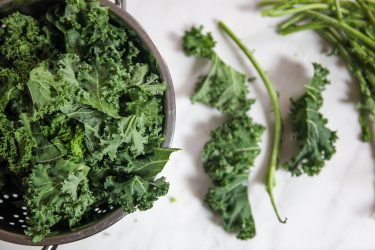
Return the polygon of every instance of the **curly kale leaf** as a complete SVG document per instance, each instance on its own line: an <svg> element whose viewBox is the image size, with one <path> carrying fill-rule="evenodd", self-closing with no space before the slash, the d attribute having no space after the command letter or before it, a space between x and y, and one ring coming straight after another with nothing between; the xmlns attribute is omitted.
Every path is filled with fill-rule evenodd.
<svg viewBox="0 0 375 250"><path fill-rule="evenodd" d="M4 68L0 67L0 93L3 93L0 97L0 112L3 112L9 103L11 101L17 98L20 93L23 89L23 87L21 83L20 78L16 71L8 68Z"/></svg>
<svg viewBox="0 0 375 250"><path fill-rule="evenodd" d="M220 215L225 230L237 234L237 238L244 240L253 238L257 232L249 203L247 190L248 174L244 174L236 175L234 179L226 179L223 184L211 187L206 197L206 201L211 209L216 213Z"/></svg>
<svg viewBox="0 0 375 250"><path fill-rule="evenodd" d="M232 67L224 63L214 51L215 43L210 33L203 34L203 28L192 27L190 30L186 31L183 39L185 54L189 56L193 56L205 58L211 61L211 67L209 73L206 75L201 77L198 82L196 92L192 97L192 102L199 102L214 107L227 114L234 115L240 115L245 113L249 110L251 105L255 101L247 98L248 93L248 89L246 85L246 76L243 74L237 71Z"/></svg>
<svg viewBox="0 0 375 250"><path fill-rule="evenodd" d="M206 201L210 208L221 217L225 231L236 233L239 239L249 239L255 236L255 227L247 194L247 185L250 168L253 164L260 151L259 143L264 130L263 126L256 124L247 116L233 118L225 123L220 127L212 131L212 139L205 145L203 153L203 166L206 173L213 179L213 187L211 187L206 197Z"/></svg>
<svg viewBox="0 0 375 250"><path fill-rule="evenodd" d="M259 144L260 138L264 131L264 126L255 123L248 117L244 116L229 120L220 127L212 131L211 135L211 139L205 146L203 152L203 166L207 174L215 181L219 181L233 175L241 174L245 171L249 172L249 166L253 166L255 158L260 152Z"/></svg>
<svg viewBox="0 0 375 250"><path fill-rule="evenodd" d="M53 25L63 34L63 38L65 42L65 49L67 53L76 54L85 59L101 51L105 48L105 51L111 53L110 58L114 58L118 62L125 50L117 48L125 48L125 43L128 39L124 29L110 24L108 7L101 7L99 1L71 0L66 0L66 5L61 5L56 8L52 8L47 12L46 19Z"/></svg>
<svg viewBox="0 0 375 250"><path fill-rule="evenodd" d="M165 195L168 191L169 185L163 177L159 178L159 174L165 166L173 152L177 151L177 149L170 149L156 148L153 153L138 159L134 159L125 153L121 154L115 161L106 160L100 165L94 167L91 172L89 178L95 193L99 193L102 200L107 201L114 206L122 206L128 213L136 211L138 209L143 210L151 208L154 202L161 196Z"/></svg>
<svg viewBox="0 0 375 250"><path fill-rule="evenodd" d="M201 26L199 27L193 27L188 31L186 32L184 37L183 38L183 47L184 51L187 56L193 56L205 58L211 58L211 56L216 53L212 50L216 47L216 42L213 37L211 33L204 34L203 31L203 27Z"/></svg>
<svg viewBox="0 0 375 250"><path fill-rule="evenodd" d="M57 95L59 89L56 81L53 74L47 68L46 64L41 64L40 66L34 69L30 72L30 76L29 80L27 84L36 112L42 115L54 112L58 110L59 105L61 105L61 95Z"/></svg>
<svg viewBox="0 0 375 250"><path fill-rule="evenodd" d="M292 174L298 176L304 173L311 176L319 173L323 167L326 161L330 159L336 151L334 145L337 138L336 132L331 131L326 125L327 121L319 111L323 103L323 98L321 93L329 82L327 78L329 71L320 65L315 63L314 64L314 76L310 83L306 87L306 92L303 96L296 100L292 100L292 106L290 116L292 127L295 134L295 138L298 143L300 150L297 155L290 160L285 166Z"/></svg>
<svg viewBox="0 0 375 250"><path fill-rule="evenodd" d="M16 129L14 127L14 122L8 120L5 116L0 114L0 138L1 142L0 147L0 158L8 163L9 170L15 174L20 174L21 176L27 172L35 161L34 149L38 146L33 136L33 133L30 126L30 121L26 115L22 113L19 123L22 125Z"/></svg>
<svg viewBox="0 0 375 250"><path fill-rule="evenodd" d="M27 81L29 71L44 58L53 54L52 43L50 38L42 27L35 18L16 12L0 20L0 56L9 67L14 67L18 69L20 79L23 81Z"/></svg>
<svg viewBox="0 0 375 250"><path fill-rule="evenodd" d="M89 182L87 176L90 170L89 167L83 164L78 164L68 160L64 160L60 159L54 164L36 165L31 174L26 181L28 188L25 197L26 204L28 205L30 216L28 221L29 227L26 231L28 235L33 237L33 241L39 241L49 234L52 227L63 221L68 221L70 226L76 225L80 220L82 216L94 202L95 198L89 189Z"/></svg>

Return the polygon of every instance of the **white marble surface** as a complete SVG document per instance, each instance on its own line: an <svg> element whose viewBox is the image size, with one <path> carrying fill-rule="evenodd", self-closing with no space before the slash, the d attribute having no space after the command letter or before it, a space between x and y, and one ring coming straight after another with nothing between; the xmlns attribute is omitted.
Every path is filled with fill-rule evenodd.
<svg viewBox="0 0 375 250"><path fill-rule="evenodd" d="M374 161L369 145L359 142L358 117L353 104L357 98L357 92L343 64L334 57L326 57L322 52L326 48L314 33L306 33L285 37L277 36L274 31L275 20L260 17L253 0L191 0L187 1L167 0L129 0L128 9L144 26L154 39L169 64L175 84L178 116L174 146L184 149L181 153L175 154L164 173L172 184L168 196L157 202L152 210L130 215L106 231L83 241L61 246L62 250L85 250L100 249L123 250L223 250L231 249L284 250L316 249L365 250L375 249L375 220L371 218L374 210ZM218 112L199 105L192 106L188 98L198 75L206 70L205 64L185 57L181 52L180 39L184 30L194 24L203 24L212 31L219 43L217 50L226 61L249 74L254 73L238 50L234 50L217 30L215 20L223 19L240 35L250 47L255 49L257 58L268 72L281 96L282 110L285 116L289 108L289 98L301 93L306 82L312 75L311 62L320 62L330 68L332 83L324 93L325 101L323 112L329 119L329 126L338 131L337 153L318 177L293 178L286 172L279 170L277 176L276 198L282 214L288 217L288 223L284 225L278 223L273 212L263 184L265 164L269 146L268 133L263 136L263 150L251 175L250 198L257 227L257 235L252 241L240 242L232 235L225 233L201 201L210 183L201 169L200 153L211 129L219 125L222 119ZM271 109L261 82L257 80L252 87L252 93L258 100L251 113L255 120L264 124L269 123ZM39 249L13 245L1 242L0 250ZM289 138L287 134L282 152L290 155ZM169 197L176 197L176 203L169 202Z"/></svg>

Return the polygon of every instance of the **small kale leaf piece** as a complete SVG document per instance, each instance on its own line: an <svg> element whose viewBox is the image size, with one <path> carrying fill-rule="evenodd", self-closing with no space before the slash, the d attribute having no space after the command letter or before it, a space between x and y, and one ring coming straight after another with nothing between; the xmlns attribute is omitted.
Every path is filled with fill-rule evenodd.
<svg viewBox="0 0 375 250"><path fill-rule="evenodd" d="M247 188L248 178L248 174L242 174L235 177L236 178L227 180L221 185L215 185L210 188L205 200L211 209L221 217L224 228L227 232L236 233L238 239L244 240L253 238L256 233L256 229L249 202Z"/></svg>
<svg viewBox="0 0 375 250"><path fill-rule="evenodd" d="M265 129L263 126L255 123L247 116L233 118L225 123L220 127L212 131L211 136L211 140L205 145L202 158L204 170L212 179L214 181L220 182L222 179L249 171L249 167L253 166L255 158L257 157L261 150L259 146L260 139Z"/></svg>
<svg viewBox="0 0 375 250"><path fill-rule="evenodd" d="M37 58L45 51L49 49L50 42L36 19L30 16L24 15L18 12L14 12L14 13L0 20L0 53L1 57L11 62L34 60L37 61Z"/></svg>
<svg viewBox="0 0 375 250"><path fill-rule="evenodd" d="M222 61L214 51L215 42L210 33L203 34L202 27L198 28L192 26L191 30L186 31L183 39L185 54L189 56L203 57L211 61L211 67L209 73L199 79L195 93L191 98L193 102L198 102L217 108L218 110L231 115L240 115L246 113L249 109L254 100L246 98L249 92L246 83L247 77Z"/></svg>
<svg viewBox="0 0 375 250"><path fill-rule="evenodd" d="M212 211L219 215L222 221L225 230L237 234L237 238L245 240L255 236L255 224L253 219L249 202L247 195L247 187L249 172L254 163L255 159L260 152L259 143L264 130L263 126L256 124L247 116L238 117L232 118L220 127L212 131L212 138L205 146L203 152L203 165L205 172L213 179L213 185L206 196L205 200Z"/></svg>
<svg viewBox="0 0 375 250"><path fill-rule="evenodd" d="M314 63L314 77L306 87L306 93L297 100L291 100L292 105L291 109L290 118L295 137L296 140L300 148L298 154L285 164L285 168L290 171L293 175L298 176L304 173L310 176L319 174L325 163L328 160L333 156L336 151L334 143L337 139L336 132L331 131L326 125L327 121L319 111L323 104L323 98L321 93L329 82L327 78L329 71L317 63Z"/></svg>
<svg viewBox="0 0 375 250"><path fill-rule="evenodd" d="M41 164L35 166L31 174L26 181L28 188L25 195L25 201L29 209L30 217L28 221L29 227L26 232L28 236L32 236L34 242L38 242L44 239L50 233L51 227L62 221L68 221L71 227L75 225L80 221L83 214L87 212L90 206L94 202L95 198L89 189L89 182L87 176L90 170L87 165L75 163L69 160L60 159L54 164Z"/></svg>
<svg viewBox="0 0 375 250"><path fill-rule="evenodd" d="M211 33L203 34L203 27L201 26L199 27L193 27L188 31L186 32L184 37L183 38L183 47L184 51L187 56L193 56L205 58L211 58L211 57L214 53L213 49L215 48L216 42L213 37Z"/></svg>

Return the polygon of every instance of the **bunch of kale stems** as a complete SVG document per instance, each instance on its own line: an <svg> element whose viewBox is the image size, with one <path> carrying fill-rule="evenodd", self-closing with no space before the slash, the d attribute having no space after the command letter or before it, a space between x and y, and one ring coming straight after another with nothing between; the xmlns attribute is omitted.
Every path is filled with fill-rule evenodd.
<svg viewBox="0 0 375 250"><path fill-rule="evenodd" d="M67 0L51 6L42 15L32 16L15 12L0 19L0 190L2 194L17 193L22 200L13 203L17 207L26 205L28 214L26 235L31 236L34 242L38 242L53 234L80 226L97 218L95 208L105 209L122 207L126 213L149 209L157 199L167 193L169 185L165 178L159 176L174 149L161 148L164 138L164 97L166 85L159 76L155 59L144 47L133 31L110 20L108 8L100 6L99 1Z"/></svg>
<svg viewBox="0 0 375 250"><path fill-rule="evenodd" d="M247 195L248 173L260 151L259 142L265 127L254 122L247 114L254 100L247 97L246 76L224 63L214 51L215 41L210 33L204 34L203 27L194 27L185 33L183 40L185 54L211 60L211 70L199 79L195 93L192 98L192 102L199 102L216 108L228 117L225 123L212 131L211 139L205 146L203 152L203 167L214 183L206 197L206 202L213 212L220 216L225 230L237 234L238 239L250 239L256 235L255 225ZM375 1L358 0L354 1L346 0L262 0L259 5L267 8L262 11L262 15L275 17L286 16L289 17L278 25L278 33L285 35L305 30L316 30L331 46L332 50L331 54L336 54L346 61L348 68L359 84L361 99L357 105L360 115L360 123L362 130L362 141L371 141L375 109ZM306 93L297 99L291 101L289 120L294 133L294 137L299 147L299 153L281 165L296 177L304 173L310 176L318 174L335 152L336 133L326 127L327 120L319 111L323 103L322 91L329 82L327 78L329 71L319 64L314 63L314 77L306 86ZM275 172L279 164L282 129L282 120L277 93L267 75L257 61L253 54L225 23L219 21L219 27L238 46L253 65L264 83L273 107L274 121L272 144L272 151L269 161L266 186L272 205L279 221L286 224L286 220L279 214L273 194L275 183Z"/></svg>

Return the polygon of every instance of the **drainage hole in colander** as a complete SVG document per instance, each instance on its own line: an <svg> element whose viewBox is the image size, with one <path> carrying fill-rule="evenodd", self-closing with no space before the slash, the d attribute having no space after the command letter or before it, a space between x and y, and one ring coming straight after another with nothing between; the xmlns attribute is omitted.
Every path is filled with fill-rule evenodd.
<svg viewBox="0 0 375 250"><path fill-rule="evenodd" d="M0 198L0 204L4 203L3 202L2 198L1 200Z"/></svg>
<svg viewBox="0 0 375 250"><path fill-rule="evenodd" d="M4 199L9 199L9 195L5 194L3 196Z"/></svg>
<svg viewBox="0 0 375 250"><path fill-rule="evenodd" d="M10 225L14 226L16 224L13 222L9 222L9 226Z"/></svg>
<svg viewBox="0 0 375 250"><path fill-rule="evenodd" d="M21 209L23 210L27 210L27 207L26 206L22 206Z"/></svg>
<svg viewBox="0 0 375 250"><path fill-rule="evenodd" d="M19 218L19 215L18 214L14 214L13 217L15 218Z"/></svg>
<svg viewBox="0 0 375 250"><path fill-rule="evenodd" d="M22 214L26 216L27 214L27 212L23 212Z"/></svg>
<svg viewBox="0 0 375 250"><path fill-rule="evenodd" d="M5 218L1 216L0 215L0 220L3 220Z"/></svg>
<svg viewBox="0 0 375 250"><path fill-rule="evenodd" d="M12 195L13 198L18 198L18 194L14 193Z"/></svg>
<svg viewBox="0 0 375 250"><path fill-rule="evenodd" d="M19 221L20 223L24 223L24 220L20 219Z"/></svg>

